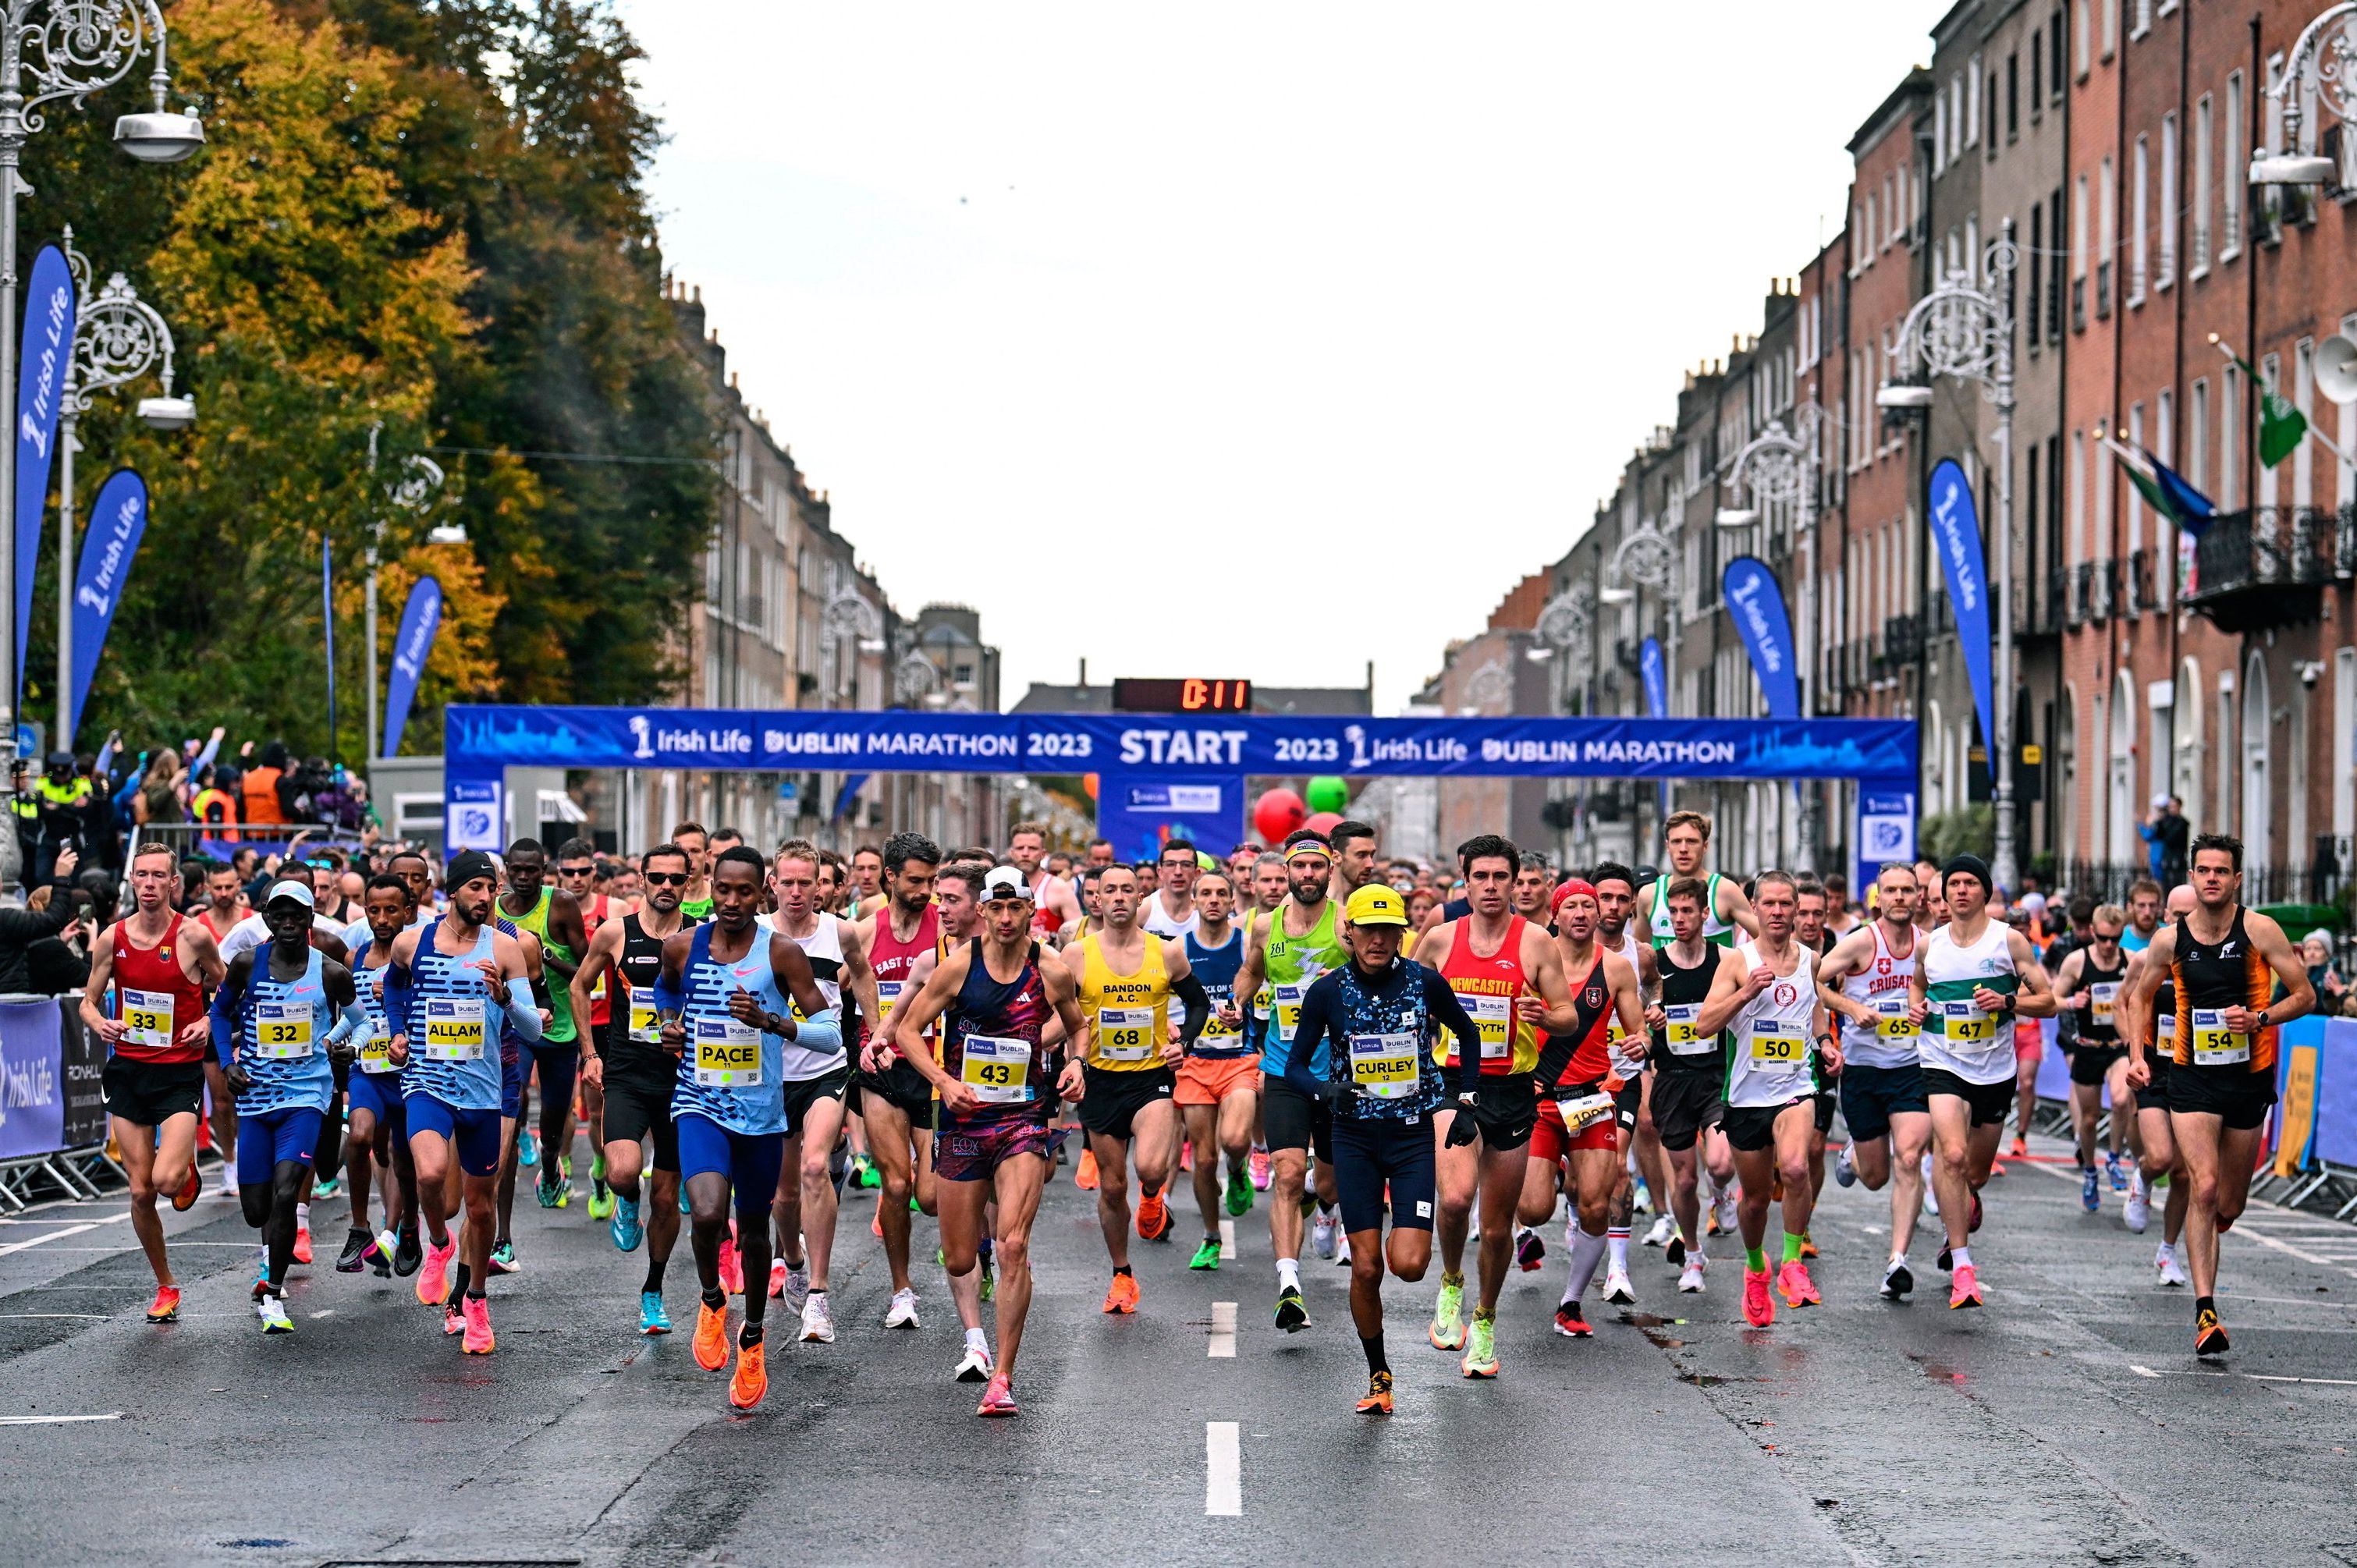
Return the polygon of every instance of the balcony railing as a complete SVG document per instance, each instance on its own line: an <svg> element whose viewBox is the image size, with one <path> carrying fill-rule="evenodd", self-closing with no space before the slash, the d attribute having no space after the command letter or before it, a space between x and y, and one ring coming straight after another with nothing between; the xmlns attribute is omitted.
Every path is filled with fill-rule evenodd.
<svg viewBox="0 0 2357 1568"><path fill-rule="evenodd" d="M2070 575L2067 569L2057 568L2048 574L2043 598L2039 607L2037 629L2047 634L2058 633L2064 628L2070 595Z"/></svg>
<svg viewBox="0 0 2357 1568"><path fill-rule="evenodd" d="M1901 667L1913 664L1921 655L1924 647L1924 633L1921 620L1916 616L1903 615L1886 618L1883 636L1883 660L1888 670L1893 671Z"/></svg>
<svg viewBox="0 0 2357 1568"><path fill-rule="evenodd" d="M2083 562L2069 569L2070 589L2067 615L2069 627L2074 628L2087 623L2091 617L2091 605L2094 568L2093 563Z"/></svg>
<svg viewBox="0 0 2357 1568"><path fill-rule="evenodd" d="M2128 561L2130 601L2134 614L2141 614L2158 610L2161 606L2156 591L2156 547L2147 546L2135 551Z"/></svg>
<svg viewBox="0 0 2357 1568"><path fill-rule="evenodd" d="M2357 522L2347 509L2333 514L2309 508L2261 508L2225 514L2212 523L2196 544L2194 575L2185 596L2187 606L2208 617L2221 630L2240 633L2313 621L2320 614L2322 585L2349 577L2357 564Z"/></svg>

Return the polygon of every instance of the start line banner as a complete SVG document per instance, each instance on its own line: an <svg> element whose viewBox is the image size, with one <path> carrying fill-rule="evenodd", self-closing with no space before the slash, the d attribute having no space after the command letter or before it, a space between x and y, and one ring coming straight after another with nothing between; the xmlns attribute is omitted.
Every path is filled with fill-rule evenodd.
<svg viewBox="0 0 2357 1568"><path fill-rule="evenodd" d="M495 779L505 767L1074 774L1148 770L1159 778L1326 773L1353 776L1576 777L1662 779L1866 779L1912 781L1917 770L1917 727L1911 720L1577 718L1368 718L1259 715L974 714L888 711L686 710L453 704L446 711L446 771L450 779Z"/></svg>

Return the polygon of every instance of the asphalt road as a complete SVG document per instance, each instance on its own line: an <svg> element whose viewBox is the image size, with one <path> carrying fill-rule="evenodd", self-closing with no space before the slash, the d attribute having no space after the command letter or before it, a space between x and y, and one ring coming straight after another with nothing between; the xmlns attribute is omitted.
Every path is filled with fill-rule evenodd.
<svg viewBox="0 0 2357 1568"><path fill-rule="evenodd" d="M737 1417L681 1334L649 1341L634 1332L639 1260L619 1258L583 1208L518 1211L523 1273L493 1287L498 1354L464 1359L403 1282L333 1273L342 1204L317 1206L322 1262L293 1284L294 1337L265 1339L246 1303L253 1242L232 1206L210 1196L172 1225L187 1299L178 1326L143 1324L149 1282L117 1205L56 1206L0 1225L0 1560L32 1563L2357 1563L2357 1229L2262 1208L2229 1236L2223 1308L2236 1348L2222 1366L2196 1366L2186 1294L2154 1285L2152 1240L2125 1232L2115 1198L2087 1216L2070 1169L2019 1164L1993 1185L1976 1253L1989 1309L1952 1314L1918 1244L1919 1298L1903 1307L1876 1298L1888 1205L1862 1189L1832 1192L1815 1227L1825 1306L1745 1326L1731 1251L1704 1297L1680 1296L1659 1251L1638 1251L1640 1307L1576 1344L1550 1332L1565 1251L1511 1283L1501 1311L1500 1380L1469 1384L1422 1338L1432 1283L1390 1290L1400 1413L1386 1423L1351 1413L1364 1377L1338 1267L1305 1264L1312 1331L1276 1335L1264 1207L1237 1223L1238 1255L1215 1274L1189 1274L1190 1201L1172 1247L1137 1247L1144 1309L1133 1319L1100 1316L1104 1265L1090 1197L1060 1178L1039 1224L1039 1291L1019 1374L1020 1420L977 1421L974 1389L948 1380L959 1337L937 1268L920 1268L921 1330L881 1329L888 1286L864 1194L845 1202L834 1346L802 1346L775 1332L767 1405ZM690 1323L695 1288L683 1239L668 1290L674 1316Z"/></svg>

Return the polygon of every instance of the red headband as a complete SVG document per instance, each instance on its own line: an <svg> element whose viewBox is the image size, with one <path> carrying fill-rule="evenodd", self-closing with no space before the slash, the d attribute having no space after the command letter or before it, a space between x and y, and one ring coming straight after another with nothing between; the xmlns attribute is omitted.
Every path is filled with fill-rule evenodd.
<svg viewBox="0 0 2357 1568"><path fill-rule="evenodd" d="M1558 911L1566 900L1575 896L1584 896L1593 901L1598 897L1597 891L1593 885L1583 878L1572 877L1558 885L1552 897L1551 908Z"/></svg>

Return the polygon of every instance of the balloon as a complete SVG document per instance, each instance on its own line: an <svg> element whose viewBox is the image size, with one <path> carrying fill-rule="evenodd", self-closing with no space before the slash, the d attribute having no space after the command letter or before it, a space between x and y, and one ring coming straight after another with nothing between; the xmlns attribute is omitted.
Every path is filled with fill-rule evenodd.
<svg viewBox="0 0 2357 1568"><path fill-rule="evenodd" d="M1083 775L1083 783L1086 795L1092 801L1099 799L1100 783L1099 776L1093 772Z"/></svg>
<svg viewBox="0 0 2357 1568"><path fill-rule="evenodd" d="M1312 777L1308 782L1307 803L1312 812L1339 813L1347 808L1349 798L1348 785L1342 778L1331 776Z"/></svg>
<svg viewBox="0 0 2357 1568"><path fill-rule="evenodd" d="M1307 808L1298 795L1289 789L1278 786L1266 791L1256 801L1254 811L1254 825L1263 841L1273 847L1280 846L1287 835L1302 825L1308 814Z"/></svg>
<svg viewBox="0 0 2357 1568"><path fill-rule="evenodd" d="M1315 832L1330 836L1332 830L1345 820L1337 812L1327 811L1310 815L1303 825Z"/></svg>

